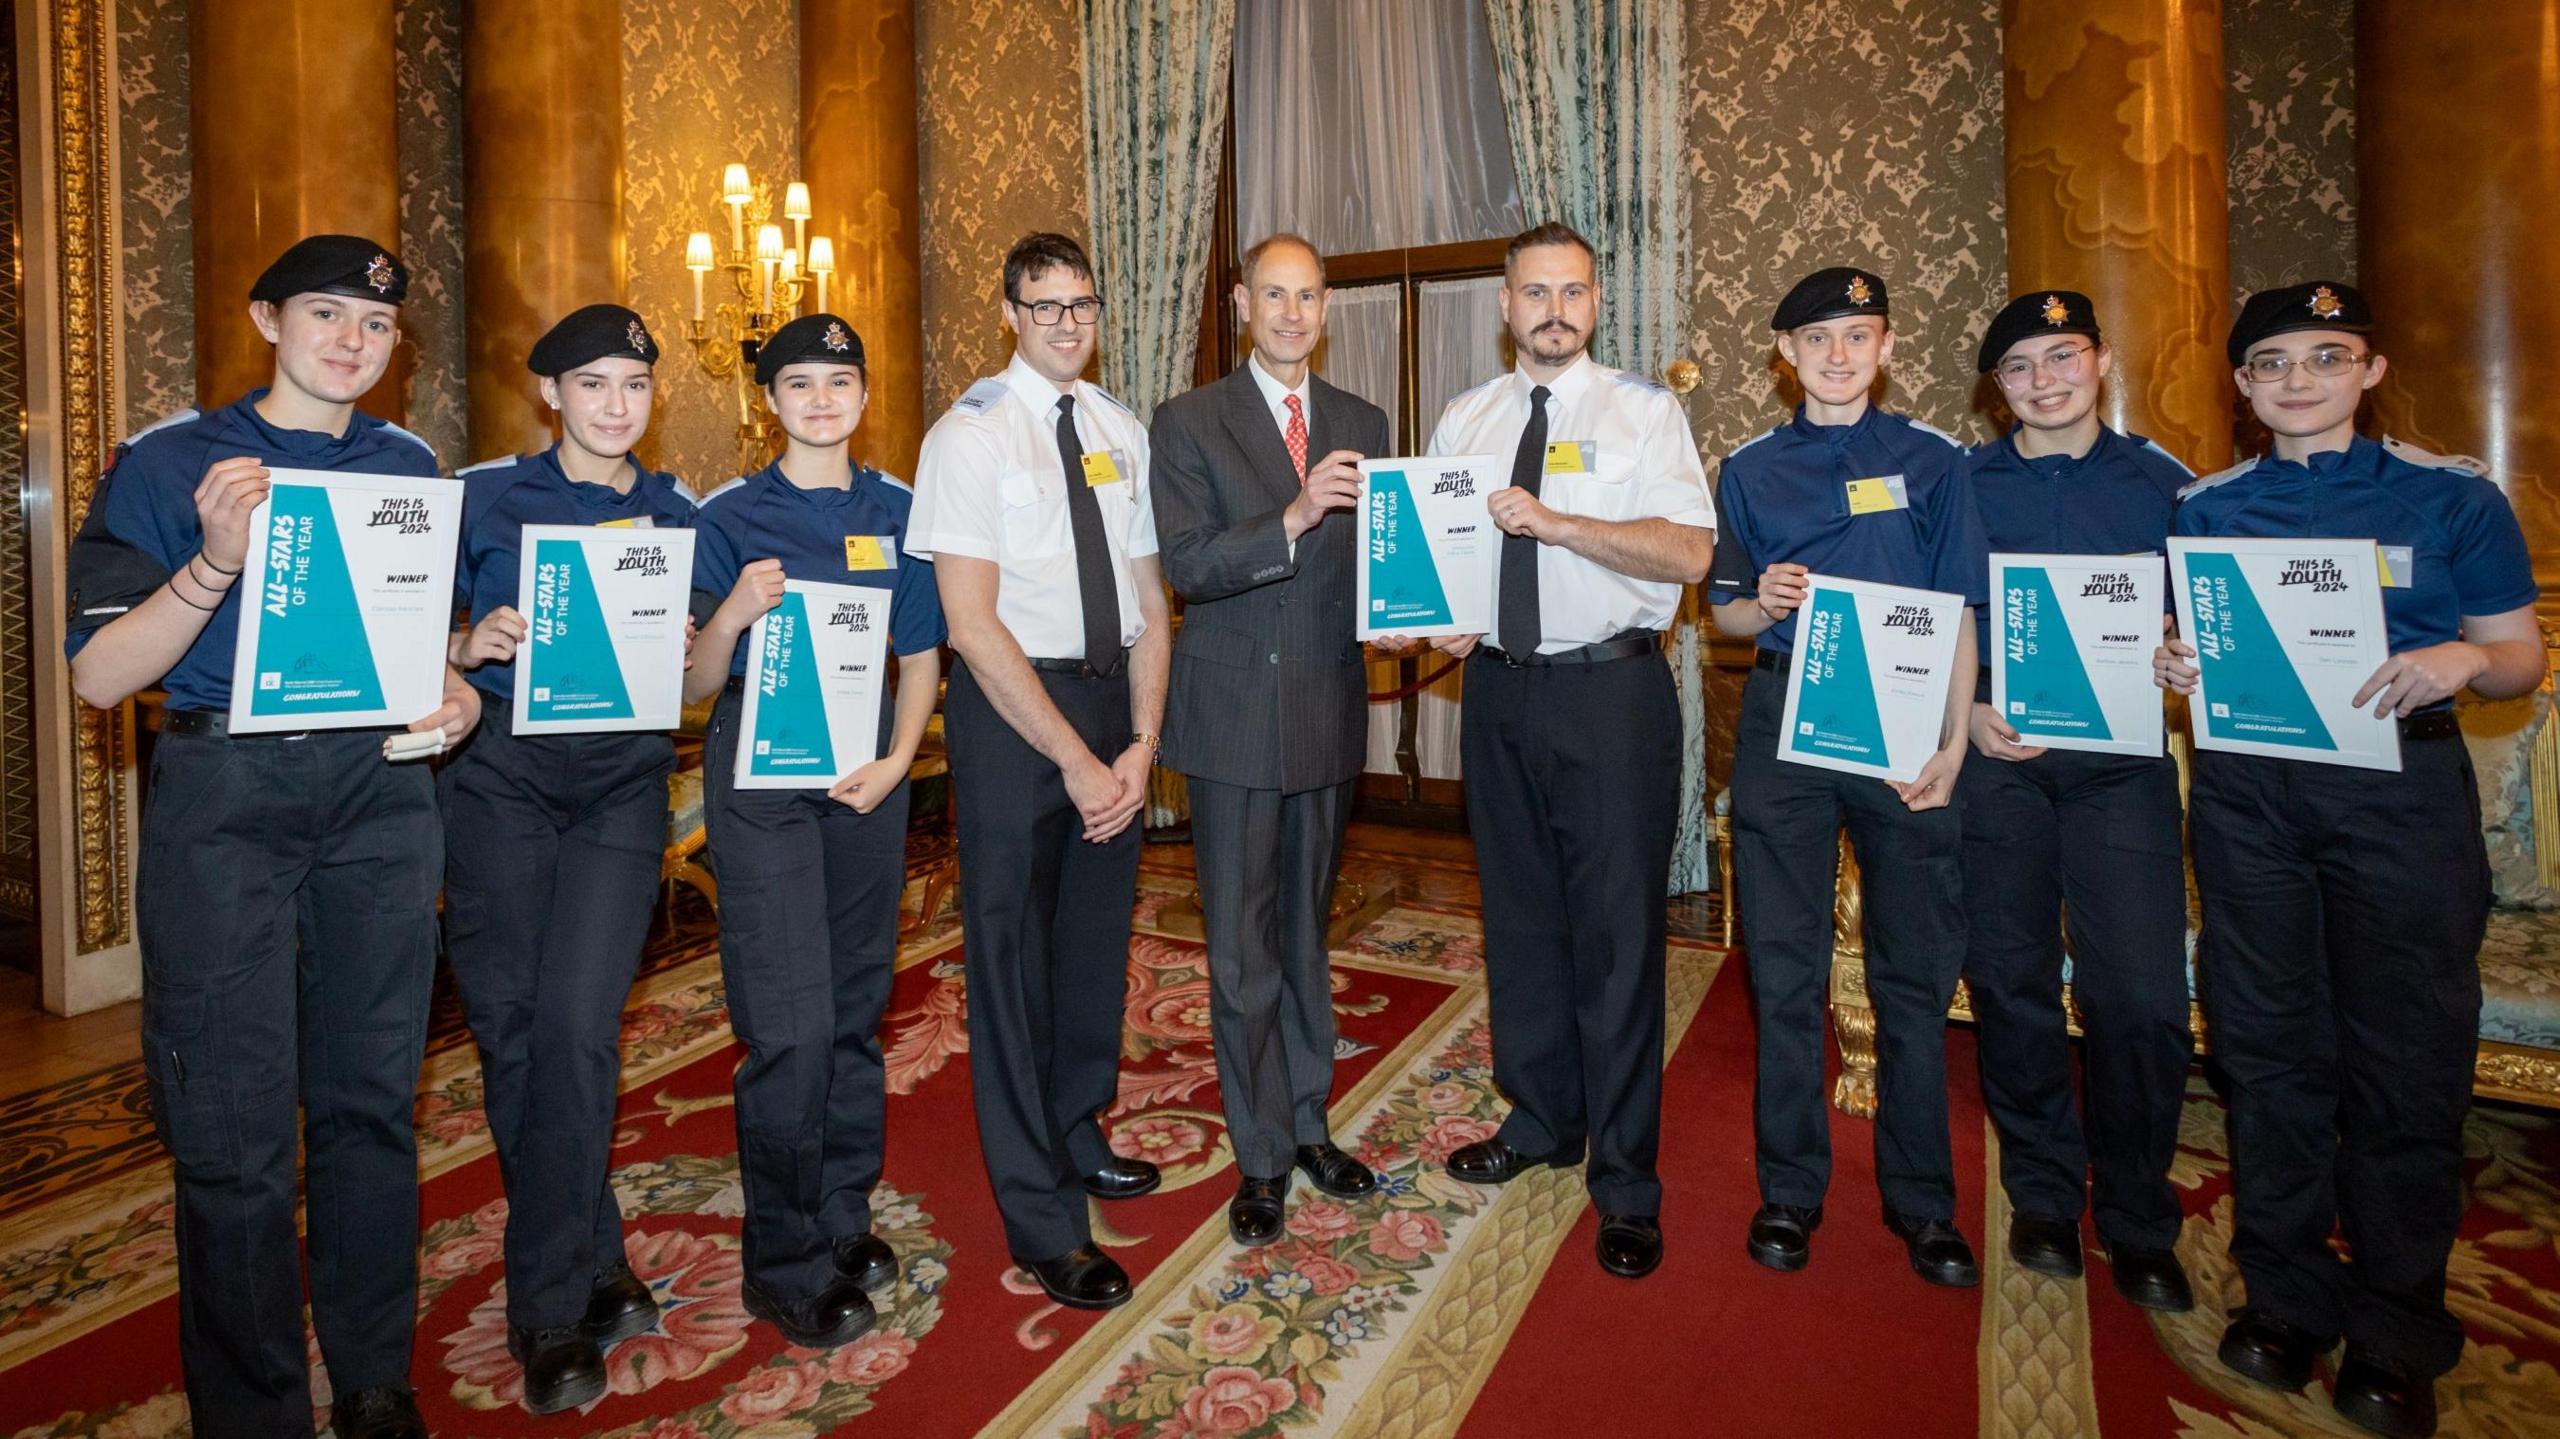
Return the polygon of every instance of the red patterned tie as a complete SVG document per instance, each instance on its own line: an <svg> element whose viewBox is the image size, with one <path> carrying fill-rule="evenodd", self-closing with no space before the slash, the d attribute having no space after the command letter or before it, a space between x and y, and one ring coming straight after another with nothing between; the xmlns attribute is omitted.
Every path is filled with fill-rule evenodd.
<svg viewBox="0 0 2560 1439"><path fill-rule="evenodd" d="M1283 397L1288 413L1288 420L1284 430L1284 440L1302 487L1307 479L1307 461L1309 438L1300 396L1293 394Z"/></svg>

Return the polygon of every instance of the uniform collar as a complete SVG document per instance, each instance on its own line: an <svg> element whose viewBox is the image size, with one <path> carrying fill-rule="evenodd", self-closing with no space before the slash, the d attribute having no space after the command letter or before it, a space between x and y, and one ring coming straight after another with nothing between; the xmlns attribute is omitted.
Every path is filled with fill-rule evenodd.
<svg viewBox="0 0 2560 1439"><path fill-rule="evenodd" d="M257 387L230 406L233 421L248 430L260 443L299 460L315 461L322 468L370 448L377 421L359 411L351 414L345 433L336 436L319 431L285 428L270 423L255 407L269 392L269 387Z"/></svg>
<svg viewBox="0 0 2560 1439"><path fill-rule="evenodd" d="M832 488L804 488L795 484L783 470L778 456L754 477L768 483L771 488L801 503L820 509L835 509L849 506L863 489L867 472L861 466L849 464L850 482L844 490Z"/></svg>
<svg viewBox="0 0 2560 1439"><path fill-rule="evenodd" d="M2059 455L2028 457L2018 448L2018 438L2025 427L2016 424L2002 437L1995 451L1998 459L2024 473L2060 477L2101 461L2121 437L2102 423L2098 435L2087 452L2077 458Z"/></svg>
<svg viewBox="0 0 2560 1439"><path fill-rule="evenodd" d="M1552 400L1560 404L1570 404L1588 390L1597 378L1598 368L1586 351L1552 381L1546 382ZM1533 380L1517 367L1511 374L1523 407L1529 403L1531 392L1539 382Z"/></svg>
<svg viewBox="0 0 2560 1439"><path fill-rule="evenodd" d="M617 492L610 486L579 481L567 475L559 456L560 442L540 453L536 462L547 476L558 481L581 507L596 509L612 509L641 502L649 473L635 462L625 459L633 471L633 483L629 493Z"/></svg>
<svg viewBox="0 0 2560 1439"><path fill-rule="evenodd" d="M1857 420L1846 425L1824 426L1811 421L1803 404L1797 407L1791 427L1799 437L1838 447L1872 432L1876 426L1881 412L1871 402Z"/></svg>
<svg viewBox="0 0 2560 1439"><path fill-rule="evenodd" d="M2261 466L2283 474L2306 476L2316 480L2347 478L2369 478L2377 473L2385 452L2377 442L2359 434L2352 439L2348 448L2342 451L2325 451L2314 454L2306 461L2287 461L2270 454L2262 459Z"/></svg>
<svg viewBox="0 0 2560 1439"><path fill-rule="evenodd" d="M1016 351L1001 378L1036 417L1045 420L1054 420L1058 400L1066 393L1037 371ZM1088 408L1088 387L1080 377L1072 388L1080 411Z"/></svg>

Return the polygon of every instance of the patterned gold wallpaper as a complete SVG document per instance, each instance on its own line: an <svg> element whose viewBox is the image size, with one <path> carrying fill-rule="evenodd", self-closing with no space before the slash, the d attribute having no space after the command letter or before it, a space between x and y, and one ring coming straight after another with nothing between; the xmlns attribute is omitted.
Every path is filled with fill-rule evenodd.
<svg viewBox="0 0 2560 1439"><path fill-rule="evenodd" d="M683 264L686 236L695 229L726 229L726 211L717 204L722 168L733 161L748 164L760 191L748 221L760 210L778 215L781 185L797 175L798 143L797 9L792 0L623 0L624 209L629 265L627 300L671 346L659 370L657 407L642 458L707 492L740 472L732 382L711 380L679 342L691 310L691 279Z"/></svg>
<svg viewBox="0 0 2560 1439"><path fill-rule="evenodd" d="M2358 193L2354 98L2354 0L2224 0L2231 205L2230 261L2235 300L2257 289L2323 276L2353 279L2357 267L2356 206Z"/></svg>
<svg viewBox="0 0 2560 1439"><path fill-rule="evenodd" d="M997 313L1002 256L1015 239L1034 229L1054 229L1086 239L1087 217L1078 13L1074 0L921 0L917 8L921 84L920 155L924 203L921 237L926 348L925 406L929 424L975 377L1002 367L1011 345Z"/></svg>
<svg viewBox="0 0 2560 1439"><path fill-rule="evenodd" d="M1990 433L1971 407L1975 384L1971 353L2005 285L1999 0L1700 0L1690 6L1687 58L1694 241L1691 348L1705 378L1688 404L1701 447L1711 461L1785 416L1767 317L1797 277L1828 264L1859 264L1887 278L1898 339L1889 405L1963 437Z"/></svg>
<svg viewBox="0 0 2560 1439"><path fill-rule="evenodd" d="M395 81L397 92L401 208L399 250L413 277L401 319L409 354L404 425L432 446L448 471L481 457L468 455L463 334L464 264L462 234L463 158L461 126L461 0L397 0L395 11Z"/></svg>
<svg viewBox="0 0 2560 1439"><path fill-rule="evenodd" d="M185 0L119 0L115 3L119 244L122 334L116 352L122 371L123 415L110 417L109 429L120 437L194 404L193 340L195 312L192 242L189 57Z"/></svg>

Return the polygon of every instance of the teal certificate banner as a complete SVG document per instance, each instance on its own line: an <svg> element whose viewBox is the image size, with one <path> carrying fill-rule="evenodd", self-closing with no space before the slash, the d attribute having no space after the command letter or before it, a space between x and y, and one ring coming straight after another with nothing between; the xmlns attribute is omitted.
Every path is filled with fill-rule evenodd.
<svg viewBox="0 0 2560 1439"><path fill-rule="evenodd" d="M521 529L518 610L527 623L527 639L516 651L512 734L671 730L681 722L684 643L694 541L691 530L529 525Z"/></svg>
<svg viewBox="0 0 2560 1439"><path fill-rule="evenodd" d="M1990 557L1992 695L1997 710L2028 746L2147 756L2165 753L2164 703L2150 670L2165 611L2165 561L2158 555L2110 556L1994 553Z"/></svg>
<svg viewBox="0 0 2560 1439"><path fill-rule="evenodd" d="M2171 538L2170 549L2180 634L2196 647L2200 681L2187 706L2197 747L2398 772L2401 767L2397 724L2353 705L2354 695L2389 656L2377 546L2369 540Z"/></svg>
<svg viewBox="0 0 2560 1439"><path fill-rule="evenodd" d="M825 788L878 755L878 728L884 691L890 592L882 588L787 580L782 601L751 627L734 781L738 788L780 789Z"/></svg>
<svg viewBox="0 0 2560 1439"><path fill-rule="evenodd" d="M1909 783L1940 745L1953 661L1965 607L1962 596L1809 574L1809 596L1800 610L1778 747L1780 760Z"/></svg>
<svg viewBox="0 0 2560 1439"><path fill-rule="evenodd" d="M406 726L442 705L446 640L451 628L462 487L450 479L359 475L279 468L271 471L269 497L251 514L252 546L245 565L228 726L235 733Z"/></svg>
<svg viewBox="0 0 2560 1439"><path fill-rule="evenodd" d="M1508 462L1492 455L1436 458L1365 460L1358 465L1363 480L1357 514L1362 554L1357 570L1358 639L1369 640L1385 636L1422 637L1487 633L1492 627L1501 535L1486 506L1493 490L1508 487Z"/></svg>

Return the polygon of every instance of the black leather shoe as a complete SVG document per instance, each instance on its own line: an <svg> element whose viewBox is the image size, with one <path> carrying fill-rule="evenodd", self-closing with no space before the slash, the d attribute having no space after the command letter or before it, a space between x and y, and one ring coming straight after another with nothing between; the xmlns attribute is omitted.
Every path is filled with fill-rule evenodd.
<svg viewBox="0 0 2560 1439"><path fill-rule="evenodd" d="M837 1274L855 1282L866 1291L876 1293L892 1287L897 1281L900 1270L899 1262L889 1245L874 1234L864 1234L836 1241L833 1247L834 1264Z"/></svg>
<svg viewBox="0 0 2560 1439"><path fill-rule="evenodd" d="M1642 1278L1660 1265L1663 1251L1662 1231L1655 1216L1619 1215L1604 1213L1600 1215L1596 1252L1600 1265L1611 1274L1630 1279Z"/></svg>
<svg viewBox="0 0 2560 1439"><path fill-rule="evenodd" d="M1037 1281L1051 1300L1066 1307L1090 1310L1110 1309L1128 1301L1131 1293L1130 1279L1120 1265L1089 1242L1060 1256L1022 1266Z"/></svg>
<svg viewBox="0 0 2560 1439"><path fill-rule="evenodd" d="M1083 1184L1088 1193L1105 1200L1124 1200L1146 1194L1158 1188L1161 1182L1161 1172L1157 1166L1147 1161L1116 1156L1100 1169L1083 1177Z"/></svg>
<svg viewBox="0 0 2560 1439"><path fill-rule="evenodd" d="M775 1325L791 1342L805 1348L828 1349L843 1345L869 1331L876 1322L875 1310L859 1285L848 1279L838 1278L809 1298L785 1299L769 1294L751 1280L741 1284L741 1296L749 1315Z"/></svg>
<svg viewBox="0 0 2560 1439"><path fill-rule="evenodd" d="M2333 1403L2338 1414L2353 1424L2389 1439L2427 1439L2437 1430L2437 1408L2433 1381L2407 1374L2392 1363L2360 1354L2350 1349L2337 1369L2333 1389Z"/></svg>
<svg viewBox="0 0 2560 1439"><path fill-rule="evenodd" d="M1765 1203L1751 1220L1747 1250L1754 1261L1773 1270L1791 1272L1803 1269L1809 1261L1809 1238L1823 1220L1822 1206L1805 1207L1778 1203Z"/></svg>
<svg viewBox="0 0 2560 1439"><path fill-rule="evenodd" d="M1231 1236L1238 1244L1249 1247L1266 1245L1276 1240L1282 1232L1289 1179L1286 1174L1272 1179L1242 1178L1237 1192L1227 1209Z"/></svg>
<svg viewBox="0 0 2560 1439"><path fill-rule="evenodd" d="M1445 1168L1451 1175L1467 1183L1497 1185L1506 1183L1528 1169L1542 1165L1561 1166L1575 1162L1573 1158L1557 1155L1532 1157L1523 1154L1499 1138L1492 1138L1463 1146L1450 1154Z"/></svg>
<svg viewBox="0 0 2560 1439"><path fill-rule="evenodd" d="M2114 1284L2120 1295L2141 1308L2160 1312L2185 1313L2194 1307L2193 1289L2173 1249L2114 1246L2109 1253Z"/></svg>
<svg viewBox="0 0 2560 1439"><path fill-rule="evenodd" d="M652 1287L637 1278L627 1263L617 1262L598 1272L582 1325L590 1341L600 1347L638 1336L654 1328L660 1311Z"/></svg>
<svg viewBox="0 0 2560 1439"><path fill-rule="evenodd" d="M2218 1346L2218 1357L2225 1366L2246 1377L2279 1390L2298 1391L2310 1380L2316 1357L2328 1347L2311 1334L2287 1322L2243 1308L2227 1327Z"/></svg>
<svg viewBox="0 0 2560 1439"><path fill-rule="evenodd" d="M1317 1189L1334 1198L1355 1199L1372 1195L1377 1187L1377 1175L1329 1140L1319 1144L1298 1146L1295 1152L1295 1167L1306 1174Z"/></svg>
<svg viewBox="0 0 2560 1439"><path fill-rule="evenodd" d="M1886 1227L1905 1243L1911 1267L1924 1281L1946 1287L1973 1287L1979 1283L1979 1269L1968 1243L1950 1220L1938 1219L1913 1219L1888 1211L1885 1216Z"/></svg>
<svg viewBox="0 0 2560 1439"><path fill-rule="evenodd" d="M2082 1278L2085 1270L2079 1222L2036 1217L2013 1212L2007 1240L2010 1257L2025 1269L2057 1279L2076 1280Z"/></svg>
<svg viewBox="0 0 2560 1439"><path fill-rule="evenodd" d="M540 1329L509 1325L506 1347L524 1371L524 1405L534 1414L550 1414L584 1405L602 1396L607 1388L600 1350L582 1324Z"/></svg>
<svg viewBox="0 0 2560 1439"><path fill-rule="evenodd" d="M393 1384L366 1387L335 1399L331 1424L337 1439L428 1439L428 1432L408 1386Z"/></svg>

